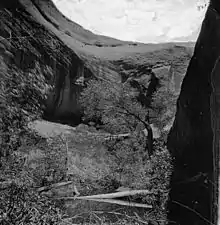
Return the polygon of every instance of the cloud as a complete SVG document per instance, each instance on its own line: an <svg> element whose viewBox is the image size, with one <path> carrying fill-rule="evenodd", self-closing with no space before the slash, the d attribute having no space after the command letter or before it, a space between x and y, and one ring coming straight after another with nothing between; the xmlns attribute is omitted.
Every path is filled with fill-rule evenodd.
<svg viewBox="0 0 220 225"><path fill-rule="evenodd" d="M199 7L204 4L207 0L186 0L110 0L112 1L104 0L53 0L62 13L75 22L96 33L113 37L124 40L137 41L148 43L149 42L162 42L173 41L182 39L187 40L188 35L192 39L196 38L198 31L205 13L205 8Z"/></svg>

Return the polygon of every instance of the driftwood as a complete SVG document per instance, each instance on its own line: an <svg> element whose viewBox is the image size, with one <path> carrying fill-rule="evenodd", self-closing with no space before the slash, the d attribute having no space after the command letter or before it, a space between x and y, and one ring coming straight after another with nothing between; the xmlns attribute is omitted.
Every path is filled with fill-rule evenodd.
<svg viewBox="0 0 220 225"><path fill-rule="evenodd" d="M126 206L132 207L147 208L152 208L152 205L150 205L139 203L125 201L112 199L85 199L88 201L92 201L101 202L115 204Z"/></svg>
<svg viewBox="0 0 220 225"><path fill-rule="evenodd" d="M153 193L147 190L128 190L130 191L125 191L114 193L103 194L87 196L70 197L66 197L60 198L58 199L68 200L72 200L79 199L83 200L90 199L111 199L116 198L129 196L133 196L139 194L149 194Z"/></svg>

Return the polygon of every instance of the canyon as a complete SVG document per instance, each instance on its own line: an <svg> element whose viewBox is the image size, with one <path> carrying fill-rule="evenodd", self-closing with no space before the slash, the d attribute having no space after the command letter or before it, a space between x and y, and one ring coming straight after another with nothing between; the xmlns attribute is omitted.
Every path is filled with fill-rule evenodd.
<svg viewBox="0 0 220 225"><path fill-rule="evenodd" d="M218 207L219 135L219 83L218 74L220 69L219 64L220 47L219 43L220 29L220 3L216 0L211 1L201 28L199 37L196 43L173 43L147 44L121 41L116 39L94 34L62 15L50 0L9 0L0 2L0 56L9 69L11 65L26 73L39 65L39 72L46 78L45 91L47 98L44 111L44 119L51 121L73 125L78 125L81 121L82 111L78 100L81 92L90 79L103 79L113 82L129 82L135 85L144 97L146 89L158 87L155 79L160 83L175 91L178 95L176 116L168 137L167 146L173 157L174 167L171 183L170 199L168 205L170 221L176 221L176 224L190 225L217 224ZM53 90L47 90L46 85L51 85ZM143 101L147 100L142 97Z"/></svg>
<svg viewBox="0 0 220 225"><path fill-rule="evenodd" d="M47 84L53 86L53 90L47 93L47 100L44 118L48 120L71 124L79 124L81 120L81 110L78 101L79 95L87 81L91 79L106 79L115 82L126 82L126 80L137 82L140 88L144 86L147 88L156 76L163 84L168 86L171 80L175 80L174 88L179 92L181 83L194 47L194 43L176 43L154 44L146 44L130 42L126 42L103 36L96 35L70 20L60 13L52 1L29 0L1 1L0 48L0 52L4 59L7 65L13 64L24 72L33 69L37 63L41 66L40 72L46 79Z"/></svg>

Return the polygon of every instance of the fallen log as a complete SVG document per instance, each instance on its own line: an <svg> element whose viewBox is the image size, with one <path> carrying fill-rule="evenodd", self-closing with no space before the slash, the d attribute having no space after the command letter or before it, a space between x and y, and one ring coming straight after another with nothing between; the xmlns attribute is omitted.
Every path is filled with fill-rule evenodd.
<svg viewBox="0 0 220 225"><path fill-rule="evenodd" d="M96 195L86 196L70 197L64 197L59 199L68 200L69 200L82 199L80 200L86 199L84 200L89 199L109 199L123 197L129 196L133 196L139 194L151 194L153 193L147 190L131 190L127 191L123 191L115 193L100 194Z"/></svg>
<svg viewBox="0 0 220 225"><path fill-rule="evenodd" d="M89 199L90 198L86 199L82 199L88 201L93 201L107 203L120 205L132 207L145 208L153 208L152 205L142 204L144 203L138 203L126 201L113 199L91 199L93 198ZM80 199L76 197L75 199ZM63 199L62 197L61 199ZM68 199L69 201L69 198Z"/></svg>
<svg viewBox="0 0 220 225"><path fill-rule="evenodd" d="M153 208L152 205L150 205L139 203L125 201L112 199L85 199L88 201L104 202L105 203L116 204L126 206L132 207L147 208Z"/></svg>

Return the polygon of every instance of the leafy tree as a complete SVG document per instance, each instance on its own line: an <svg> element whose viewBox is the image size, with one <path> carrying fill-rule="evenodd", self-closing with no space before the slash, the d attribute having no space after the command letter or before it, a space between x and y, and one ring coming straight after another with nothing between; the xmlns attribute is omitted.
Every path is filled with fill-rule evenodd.
<svg viewBox="0 0 220 225"><path fill-rule="evenodd" d="M115 133L127 132L131 134L137 133L141 135L141 131L145 131L147 138L143 135L141 136L146 139L146 143L145 148L148 152L150 157L153 153L153 134L152 129L149 123L148 116L148 110L139 103L136 98L137 94L136 90L132 88L129 84L113 84L110 82L102 80L91 80L88 84L82 93L80 100L82 106L84 111L84 119L91 121L101 121L107 131Z"/></svg>

